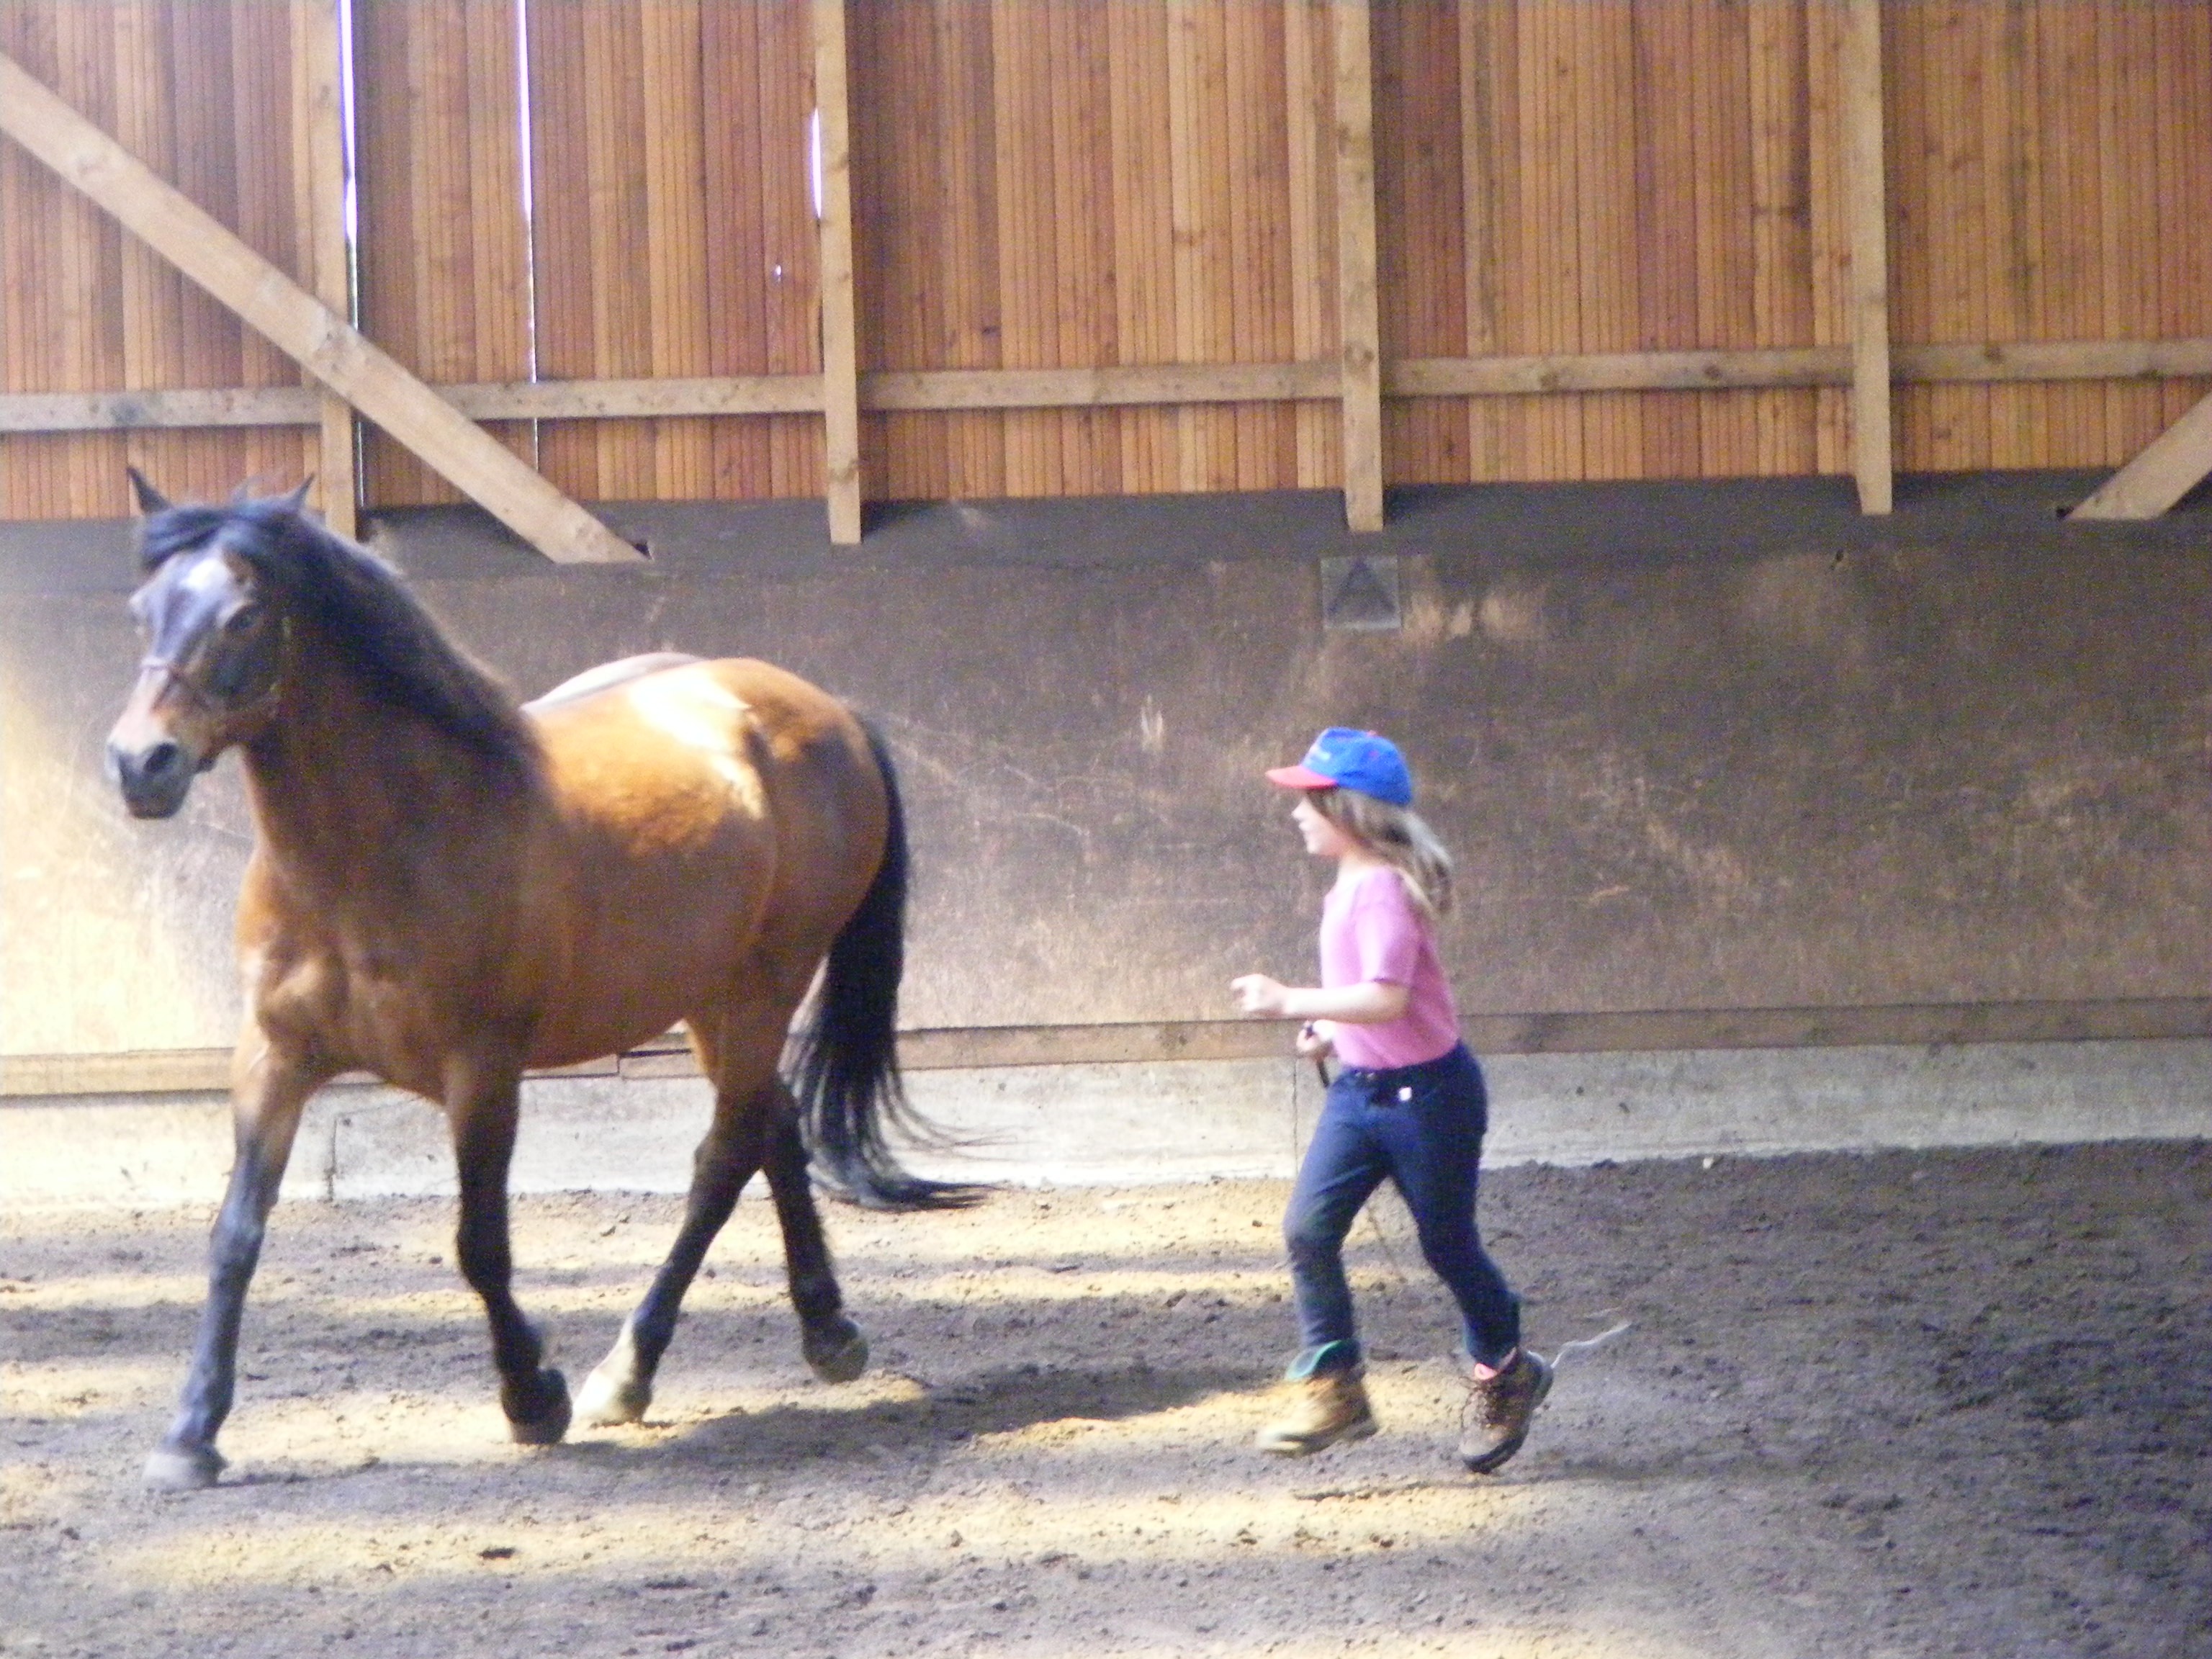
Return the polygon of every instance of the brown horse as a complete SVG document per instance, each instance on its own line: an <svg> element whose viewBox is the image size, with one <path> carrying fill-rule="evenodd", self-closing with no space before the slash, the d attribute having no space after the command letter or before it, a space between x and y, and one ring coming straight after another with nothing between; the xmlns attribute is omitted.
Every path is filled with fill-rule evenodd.
<svg viewBox="0 0 2212 1659"><path fill-rule="evenodd" d="M302 514L301 496L173 507L137 476L145 582L131 601L149 649L108 751L131 812L167 818L225 749L240 750L258 837L240 892L236 940L248 1007L233 1068L236 1160L212 1236L210 1285L179 1413L146 1469L151 1485L211 1485L224 1464L213 1443L232 1402L241 1308L305 1102L339 1073L362 1069L443 1105L458 1158L458 1263L485 1305L512 1437L528 1444L559 1442L572 1419L567 1386L513 1297L506 1188L522 1072L620 1052L683 1021L716 1097L678 1239L577 1404L586 1422L635 1421L644 1412L684 1292L748 1178L764 1170L779 1215L805 1358L824 1380L850 1380L866 1365L866 1341L844 1313L809 1182L809 1145L848 1196L885 1207L961 1202L971 1189L905 1175L888 1146L885 1125L909 1124L896 1073L894 1018L902 963L907 850L895 778L882 745L839 702L769 664L655 655L596 669L525 708L451 644L386 565ZM819 970L821 985L791 1088L778 1072L789 1028Z"/></svg>

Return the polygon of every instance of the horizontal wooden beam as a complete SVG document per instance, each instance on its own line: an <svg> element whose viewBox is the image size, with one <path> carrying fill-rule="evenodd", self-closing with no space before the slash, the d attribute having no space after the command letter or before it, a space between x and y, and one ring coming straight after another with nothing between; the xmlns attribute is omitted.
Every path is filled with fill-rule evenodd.
<svg viewBox="0 0 2212 1659"><path fill-rule="evenodd" d="M0 394L0 433L19 433L245 427L317 426L320 422L320 393L307 386L53 393Z"/></svg>
<svg viewBox="0 0 2212 1659"><path fill-rule="evenodd" d="M1979 1004L1468 1015L1462 1021L1471 1048L1492 1054L2199 1038L2212 1035L2212 998L2171 998ZM1285 1058L1289 1034L1281 1024L1232 1020L917 1030L899 1036L900 1064L915 1071L1024 1066ZM33 1097L222 1090L228 1085L231 1050L211 1048L130 1054L0 1055L0 1097ZM622 1058L618 1069L624 1077L694 1075L696 1065L679 1038L659 1040ZM612 1075L618 1067L611 1060L538 1075Z"/></svg>
<svg viewBox="0 0 2212 1659"><path fill-rule="evenodd" d="M1401 397L1496 396L1595 392L1792 386L1846 384L1850 373L1848 348L1809 348L1796 349L1572 354L1485 358L1417 358L1386 362L1382 380L1384 395Z"/></svg>
<svg viewBox="0 0 2212 1659"><path fill-rule="evenodd" d="M1340 365L1328 362L1028 370L873 371L860 375L860 407L878 410L1031 409L1334 400L1340 396ZM1406 398L1850 385L1849 347L1402 360L1384 365L1384 395ZM450 384L430 388L461 412L477 421L605 419L820 413L821 377L808 374L659 380L639 379ZM2151 380L2212 376L2212 337L2162 341L2015 343L1896 347L1892 355L1897 384ZM317 393L303 386L162 391L0 394L0 433L316 424Z"/></svg>
<svg viewBox="0 0 2212 1659"><path fill-rule="evenodd" d="M1322 362L1224 365L1175 365L1035 370L873 371L860 377L861 406L872 410L1019 409L1337 399L1341 394L1341 367L1333 360Z"/></svg>
<svg viewBox="0 0 2212 1659"><path fill-rule="evenodd" d="M811 374L665 380L643 379L464 384L437 388L455 407L479 420L586 419L822 413L822 377Z"/></svg>
<svg viewBox="0 0 2212 1659"><path fill-rule="evenodd" d="M122 224L137 237L532 545L562 562L629 562L642 556L264 258L4 54L0 52L0 131Z"/></svg>
<svg viewBox="0 0 2212 1659"><path fill-rule="evenodd" d="M2212 337L2191 337L2152 342L2105 341L1893 346L1893 380L1897 383L2052 381L2178 378L2212 376Z"/></svg>

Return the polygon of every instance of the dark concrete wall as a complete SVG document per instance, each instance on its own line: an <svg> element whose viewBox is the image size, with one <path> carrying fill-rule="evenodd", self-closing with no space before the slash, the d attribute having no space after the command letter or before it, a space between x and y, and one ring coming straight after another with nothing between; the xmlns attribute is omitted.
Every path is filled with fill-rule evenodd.
<svg viewBox="0 0 2212 1659"><path fill-rule="evenodd" d="M609 509L655 556L641 570L557 570L459 512L392 519L385 544L456 633L527 693L606 657L659 647L772 658L844 695L880 725L902 767L919 862L908 1022L950 1026L1220 1018L1234 971L1306 975L1322 873L1302 860L1280 797L1257 779L1329 722L1379 726L1408 749L1430 816L1459 856L1464 903L1445 935L1462 1003L1470 1011L1675 1009L2203 995L2212 978L2211 512L2193 507L2154 527L2062 526L2051 514L2082 481L2032 476L1910 485L1893 522L1860 520L1836 483L1480 489L1408 495L1373 547L1403 559L1407 625L1398 632L1325 631L1316 560L1351 550L1329 495L947 506L882 514L859 551L827 550L812 506ZM234 1017L226 919L248 830L232 764L204 781L183 822L131 824L99 776L99 743L131 675L125 526L0 526L0 1046L16 1054L223 1042Z"/></svg>

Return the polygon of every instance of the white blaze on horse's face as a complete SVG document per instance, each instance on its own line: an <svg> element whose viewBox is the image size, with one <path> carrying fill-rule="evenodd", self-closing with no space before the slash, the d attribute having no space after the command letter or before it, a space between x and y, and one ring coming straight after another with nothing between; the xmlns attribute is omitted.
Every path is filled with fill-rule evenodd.
<svg viewBox="0 0 2212 1659"><path fill-rule="evenodd" d="M174 556L164 562L131 600L148 647L137 683L106 744L110 768L134 817L167 818L180 808L195 775L210 766L226 747L254 736L271 715L281 670L283 632L251 566L238 555L211 546Z"/></svg>

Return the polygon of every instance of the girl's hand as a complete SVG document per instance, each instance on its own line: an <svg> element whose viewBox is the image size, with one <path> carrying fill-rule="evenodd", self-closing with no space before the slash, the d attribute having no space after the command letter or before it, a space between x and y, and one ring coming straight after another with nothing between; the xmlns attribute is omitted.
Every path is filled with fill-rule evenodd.
<svg viewBox="0 0 2212 1659"><path fill-rule="evenodd" d="M1231 981L1231 989L1241 1013L1251 1017L1279 1018L1288 1017L1285 1004L1288 988L1266 975L1252 974L1239 976Z"/></svg>
<svg viewBox="0 0 2212 1659"><path fill-rule="evenodd" d="M1296 1053L1301 1058L1311 1060L1324 1060L1334 1054L1333 1036L1324 1024L1315 1022L1308 1022L1301 1027L1296 1040Z"/></svg>

